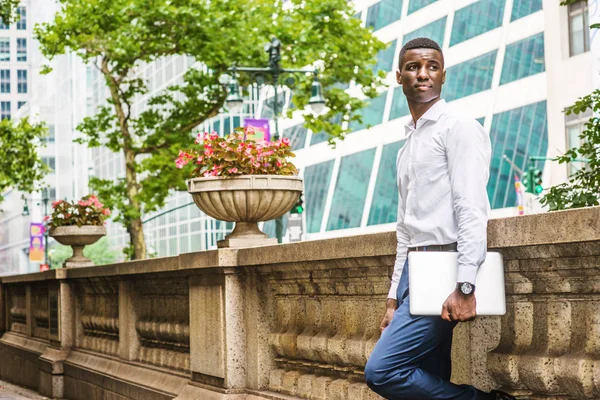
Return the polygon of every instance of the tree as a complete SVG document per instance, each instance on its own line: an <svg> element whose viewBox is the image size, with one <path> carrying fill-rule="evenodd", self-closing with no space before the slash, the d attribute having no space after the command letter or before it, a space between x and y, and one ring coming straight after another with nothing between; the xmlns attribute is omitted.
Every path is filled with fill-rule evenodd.
<svg viewBox="0 0 600 400"><path fill-rule="evenodd" d="M21 0L0 0L0 17L5 24L9 24L18 20L15 12Z"/></svg>
<svg viewBox="0 0 600 400"><path fill-rule="evenodd" d="M585 128L579 136L582 143L579 148L570 149L563 155L558 158L559 163L568 163L575 159L588 159L585 167L579 169L570 177L568 182L550 188L549 192L541 199L541 204L548 206L551 211L600 205L600 119L596 116L592 116L586 124ZM600 88L578 100L575 104L565 110L566 115L583 113L589 109L598 115L600 111ZM561 5L565 6L576 2L576 0L561 1ZM591 28L600 29L600 24L593 24Z"/></svg>
<svg viewBox="0 0 600 400"><path fill-rule="evenodd" d="M47 129L43 123L30 123L28 118L24 118L16 122L6 119L0 121L0 204L3 200L2 193L11 187L24 192L32 192L39 184L49 169L38 155L37 150L43 139L47 134Z"/></svg>
<svg viewBox="0 0 600 400"><path fill-rule="evenodd" d="M333 138L343 138L346 133L339 125L331 122L333 116L341 113L346 120L360 120L357 110L364 106L365 102L351 96L334 84L354 81L360 85L365 96L374 98L383 79L371 71L376 53L386 47L353 16L354 11L346 0L294 0L287 2L262 0L60 0L62 8L53 21L36 27L35 31L42 53L50 59L70 49L86 62L95 65L103 75L110 94L106 105L100 107L96 115L87 119L78 127L89 147L105 145L113 151L123 153L125 161L125 177L114 180L91 179L90 185L111 209L116 210L115 221L121 222L130 233L132 259L146 258L146 250L141 216L163 206L170 189L185 190L185 175L175 167L174 161L180 149L188 147L193 129L222 110L228 92L218 79L231 65L266 65L267 55L262 47L275 35L283 42L282 68L300 68L317 64L322 67L319 77L324 86L329 112L320 116L306 115L306 125L316 131L326 130ZM148 91L146 83L137 73L143 64L165 57L184 54L195 57L199 66L186 72L183 84L172 86L148 100L146 110L138 114L132 113L132 104ZM312 75L300 76L294 90L294 104L298 110L304 110L310 96ZM248 83L245 76L241 76L241 84Z"/></svg>

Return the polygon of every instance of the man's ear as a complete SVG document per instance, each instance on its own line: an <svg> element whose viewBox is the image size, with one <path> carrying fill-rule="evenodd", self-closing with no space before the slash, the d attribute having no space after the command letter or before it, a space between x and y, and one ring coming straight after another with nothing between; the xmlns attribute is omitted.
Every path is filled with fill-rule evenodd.
<svg viewBox="0 0 600 400"><path fill-rule="evenodd" d="M445 82L446 74L446 70L443 71L442 80L442 84L446 83Z"/></svg>
<svg viewBox="0 0 600 400"><path fill-rule="evenodd" d="M398 84L402 85L401 76L401 72L402 71L398 70L396 72L396 79Z"/></svg>

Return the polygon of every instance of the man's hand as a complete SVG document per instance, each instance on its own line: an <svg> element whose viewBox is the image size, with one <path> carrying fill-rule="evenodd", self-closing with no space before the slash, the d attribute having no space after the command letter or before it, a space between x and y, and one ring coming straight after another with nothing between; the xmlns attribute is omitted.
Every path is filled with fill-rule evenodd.
<svg viewBox="0 0 600 400"><path fill-rule="evenodd" d="M382 321L380 327L380 333L390 324L393 318L394 313L397 308L397 300L389 298L388 298L386 302L386 310Z"/></svg>
<svg viewBox="0 0 600 400"><path fill-rule="evenodd" d="M475 294L467 295L462 294L457 288L447 299L443 305L441 318L447 321L457 321L461 322L473 320L476 316L476 303Z"/></svg>

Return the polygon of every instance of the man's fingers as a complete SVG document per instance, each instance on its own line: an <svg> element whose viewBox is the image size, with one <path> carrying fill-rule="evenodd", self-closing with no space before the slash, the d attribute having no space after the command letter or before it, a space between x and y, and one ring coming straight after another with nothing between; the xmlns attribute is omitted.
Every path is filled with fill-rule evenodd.
<svg viewBox="0 0 600 400"><path fill-rule="evenodd" d="M447 321L451 321L450 314L448 308L447 303L444 303L442 310L441 318Z"/></svg>

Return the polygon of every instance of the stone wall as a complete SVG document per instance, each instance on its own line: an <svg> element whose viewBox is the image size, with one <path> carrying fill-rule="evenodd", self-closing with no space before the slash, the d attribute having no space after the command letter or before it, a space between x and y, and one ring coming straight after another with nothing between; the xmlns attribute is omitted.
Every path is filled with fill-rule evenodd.
<svg viewBox="0 0 600 400"><path fill-rule="evenodd" d="M34 388L47 396L74 399L279 399L379 399L364 384L363 367L379 336L378 328L384 309L395 253L395 233L385 233L239 250L226 249L96 267L53 271L3 278L0 282L0 378ZM454 342L454 382L470 382L483 389L499 387L530 399L600 399L600 207L489 221L489 248L503 252L506 267L507 313L503 318L483 318L457 327Z"/></svg>

